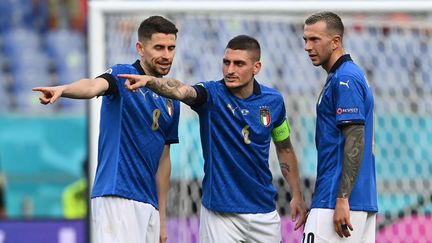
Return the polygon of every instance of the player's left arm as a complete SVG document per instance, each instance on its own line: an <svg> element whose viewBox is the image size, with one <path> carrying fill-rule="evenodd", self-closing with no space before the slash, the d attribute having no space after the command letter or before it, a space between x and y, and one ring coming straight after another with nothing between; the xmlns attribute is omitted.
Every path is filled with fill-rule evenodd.
<svg viewBox="0 0 432 243"><path fill-rule="evenodd" d="M277 156L279 161L280 167L282 174L289 185L291 190L292 195L292 199L290 203L291 215L292 220L294 221L297 219L295 226L295 230L301 227L305 223L306 219L306 208L305 203L303 199L300 187L300 179L298 167L298 161L293 147L290 138L290 129L289 124L286 119L281 125L273 129L272 136L276 149Z"/></svg>
<svg viewBox="0 0 432 243"><path fill-rule="evenodd" d="M364 124L351 124L342 126L341 129L345 139L343 157L343 164L339 187L338 196L336 200L334 219L335 229L340 237L347 237L351 235L347 229L342 229L341 225L346 224L350 230L353 230L350 220L349 214L350 208L349 203L349 199L357 177L358 175L363 157L365 143L364 140Z"/></svg>
<svg viewBox="0 0 432 243"><path fill-rule="evenodd" d="M170 178L171 170L170 149L170 145L165 145L162 155L159 162L159 166L157 171L156 178L158 194L158 199L160 219L160 242L163 243L167 241L166 217L167 200L169 187Z"/></svg>

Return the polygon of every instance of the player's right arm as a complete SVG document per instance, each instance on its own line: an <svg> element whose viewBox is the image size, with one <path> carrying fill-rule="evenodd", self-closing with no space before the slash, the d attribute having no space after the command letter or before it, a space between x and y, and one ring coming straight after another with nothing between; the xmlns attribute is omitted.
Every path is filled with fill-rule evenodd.
<svg viewBox="0 0 432 243"><path fill-rule="evenodd" d="M63 97L77 99L88 99L92 98L96 96L103 95L105 91L107 91L109 87L108 81L103 78L97 78L93 79L81 79L77 81L67 84L58 86L46 87L36 87L31 90L41 92L39 99L42 104L53 104L58 98Z"/></svg>
<svg viewBox="0 0 432 243"><path fill-rule="evenodd" d="M186 104L190 105L194 104L194 103L197 98L197 91L190 85L184 83L178 80L171 78L157 78L152 76L144 75L124 74L120 74L117 76L126 79L125 86L129 91L135 91L139 88L145 86L152 90L158 94L166 97L176 99L181 101Z"/></svg>

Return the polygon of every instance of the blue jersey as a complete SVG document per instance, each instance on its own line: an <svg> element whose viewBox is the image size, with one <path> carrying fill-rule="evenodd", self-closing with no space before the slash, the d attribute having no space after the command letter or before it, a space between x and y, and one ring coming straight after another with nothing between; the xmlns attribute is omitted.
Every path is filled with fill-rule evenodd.
<svg viewBox="0 0 432 243"><path fill-rule="evenodd" d="M207 99L204 104L192 107L199 115L202 148L205 162L204 171L202 204L209 210L220 212L241 213L267 213L275 210L275 201L276 191L272 183L272 177L268 161L272 130L283 123L287 117L282 96L277 91L254 82L254 92L249 98L242 99L232 95L222 80L220 81L211 81L200 83L207 90Z"/></svg>
<svg viewBox="0 0 432 243"><path fill-rule="evenodd" d="M124 86L125 79L116 77L118 73L137 74L145 74L138 61L131 65L116 65L108 69L106 73L100 76L108 80L110 84L110 90L113 86L116 90L103 97L100 118L100 127L97 171L92 192L92 198L102 196L112 195L150 204L158 209L158 203L156 177L159 161L165 144L178 143L179 101L164 98L144 87L135 92L128 91Z"/></svg>
<svg viewBox="0 0 432 243"><path fill-rule="evenodd" d="M317 104L316 141L318 156L317 178L312 203L312 208L334 208L336 199L338 194L339 184L343 162L344 137L339 125L352 123L365 125L365 132L364 136L365 142L363 158L357 179L356 180L349 201L351 210L367 211L374 212L378 211L377 200L375 165L375 157L373 149L374 143L373 120L374 100L372 92L363 72L351 59L349 55L344 55L336 62L330 71L325 85L321 93Z"/></svg>

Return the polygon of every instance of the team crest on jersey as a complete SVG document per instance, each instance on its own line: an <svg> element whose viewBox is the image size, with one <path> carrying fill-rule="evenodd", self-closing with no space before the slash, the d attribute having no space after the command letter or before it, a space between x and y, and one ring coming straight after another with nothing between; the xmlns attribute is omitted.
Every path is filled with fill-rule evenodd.
<svg viewBox="0 0 432 243"><path fill-rule="evenodd" d="M260 108L259 114L260 116L260 121L263 126L267 127L271 122L271 118L270 114L269 107L265 106L261 107Z"/></svg>
<svg viewBox="0 0 432 243"><path fill-rule="evenodd" d="M166 101L166 106L168 114L172 117L174 113L174 110L173 103L172 99L167 98Z"/></svg>

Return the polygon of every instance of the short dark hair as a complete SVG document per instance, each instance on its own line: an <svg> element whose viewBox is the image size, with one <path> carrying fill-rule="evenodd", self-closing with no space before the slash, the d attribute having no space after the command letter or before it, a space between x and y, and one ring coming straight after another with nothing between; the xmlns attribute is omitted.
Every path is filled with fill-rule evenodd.
<svg viewBox="0 0 432 243"><path fill-rule="evenodd" d="M250 36L246 35L238 35L230 40L227 45L225 49L242 50L250 51L252 60L256 61L260 61L261 49L259 42L254 38Z"/></svg>
<svg viewBox="0 0 432 243"><path fill-rule="evenodd" d="M327 26L327 29L335 32L342 37L343 37L344 31L344 26L342 21L340 17L336 14L332 12L327 11L323 11L323 12L314 13L305 20L305 24L307 25L311 25L321 21L325 22Z"/></svg>
<svg viewBox="0 0 432 243"><path fill-rule="evenodd" d="M147 39L151 39L152 35L156 33L172 34L177 35L178 30L175 25L174 23L173 23L169 20L161 16L152 16L142 21L138 29L138 39L140 40Z"/></svg>

